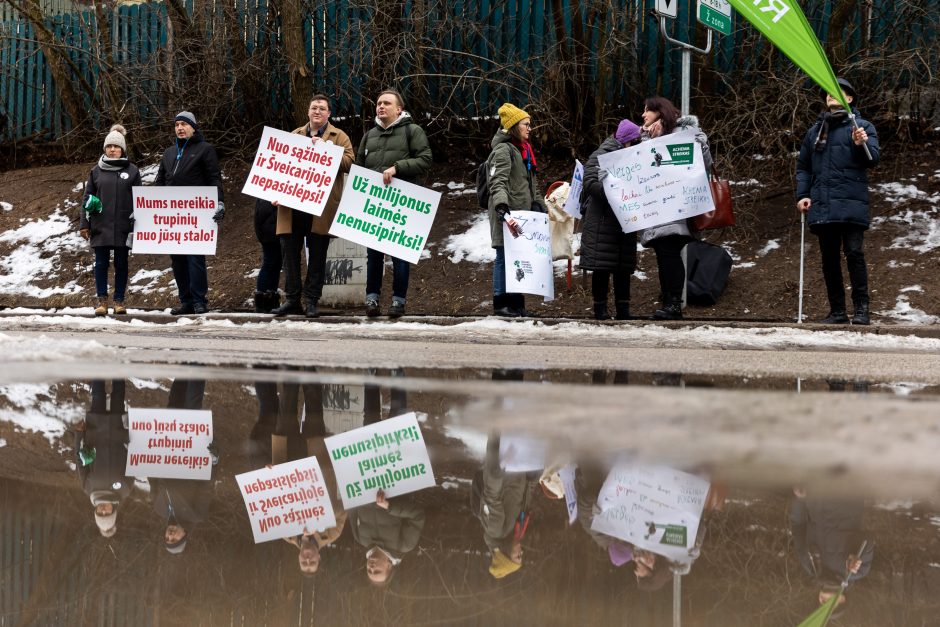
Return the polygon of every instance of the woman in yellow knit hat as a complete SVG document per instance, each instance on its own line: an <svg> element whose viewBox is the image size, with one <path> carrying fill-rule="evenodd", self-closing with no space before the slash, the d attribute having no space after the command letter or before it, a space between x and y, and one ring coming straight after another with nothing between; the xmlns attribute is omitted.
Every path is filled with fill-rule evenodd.
<svg viewBox="0 0 940 627"><path fill-rule="evenodd" d="M505 103L498 110L501 126L491 141L491 152L487 160L487 180L489 191L488 207L492 246L496 251L496 259L493 276L493 301L494 313L499 316L516 317L532 315L525 310L524 295L516 293L506 294L506 277L502 222L509 224L511 232L516 233L518 226L512 216L512 211L532 211L547 212L537 181L537 165L535 153L529 140L531 131L531 118L527 112L509 103Z"/></svg>

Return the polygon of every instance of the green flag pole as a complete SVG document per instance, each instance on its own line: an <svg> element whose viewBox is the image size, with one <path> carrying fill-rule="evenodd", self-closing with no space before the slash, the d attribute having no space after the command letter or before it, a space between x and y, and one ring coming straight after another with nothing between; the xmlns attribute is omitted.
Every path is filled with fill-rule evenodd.
<svg viewBox="0 0 940 627"><path fill-rule="evenodd" d="M763 34L785 55L845 108L855 130L860 128L853 112L843 93L840 85L819 41L796 0L729 0L730 4L749 22ZM873 160L867 142L862 145L869 160Z"/></svg>

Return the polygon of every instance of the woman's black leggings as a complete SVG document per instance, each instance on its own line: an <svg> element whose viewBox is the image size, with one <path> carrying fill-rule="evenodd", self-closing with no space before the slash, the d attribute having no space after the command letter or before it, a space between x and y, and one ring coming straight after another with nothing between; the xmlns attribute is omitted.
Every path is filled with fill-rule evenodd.
<svg viewBox="0 0 940 627"><path fill-rule="evenodd" d="M660 285L664 299L680 300L686 278L684 265L680 254L683 247L693 239L683 235L669 235L652 240L650 244L656 253Z"/></svg>
<svg viewBox="0 0 940 627"><path fill-rule="evenodd" d="M609 282L612 275L613 276L615 300L621 302L630 300L630 278L631 274L623 270L617 270L615 271L594 271L592 275L592 288L593 300L596 302L606 302L607 300Z"/></svg>

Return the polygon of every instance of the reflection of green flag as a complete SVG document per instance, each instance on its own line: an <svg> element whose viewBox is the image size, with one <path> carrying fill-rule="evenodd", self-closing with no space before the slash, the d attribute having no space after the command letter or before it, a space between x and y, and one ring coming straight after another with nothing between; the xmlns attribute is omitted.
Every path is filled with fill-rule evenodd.
<svg viewBox="0 0 940 627"><path fill-rule="evenodd" d="M832 598L816 610L796 627L825 627L828 623L831 616L842 595L841 588Z"/></svg>
<svg viewBox="0 0 940 627"><path fill-rule="evenodd" d="M831 66L816 36L796 0L729 0L731 5L769 39L782 52L813 79L822 88L842 104L846 111L851 111L849 104L843 95Z"/></svg>

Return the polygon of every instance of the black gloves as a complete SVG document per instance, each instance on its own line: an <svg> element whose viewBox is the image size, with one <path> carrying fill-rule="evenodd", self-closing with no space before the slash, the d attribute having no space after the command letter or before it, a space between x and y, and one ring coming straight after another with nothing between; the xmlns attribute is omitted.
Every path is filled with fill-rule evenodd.
<svg viewBox="0 0 940 627"><path fill-rule="evenodd" d="M508 205L501 203L495 207L495 211L497 215L500 220L505 220L506 216L511 214Z"/></svg>
<svg viewBox="0 0 940 627"><path fill-rule="evenodd" d="M217 223L221 222L224 218L225 214L225 207L224 202L220 201L217 204L217 209L213 216L213 220Z"/></svg>

